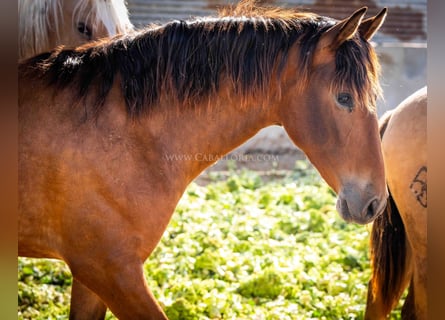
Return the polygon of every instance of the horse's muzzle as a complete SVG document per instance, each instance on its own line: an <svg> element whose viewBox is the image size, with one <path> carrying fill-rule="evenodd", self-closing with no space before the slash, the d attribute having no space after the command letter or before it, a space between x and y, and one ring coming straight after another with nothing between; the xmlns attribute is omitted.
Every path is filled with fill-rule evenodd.
<svg viewBox="0 0 445 320"><path fill-rule="evenodd" d="M336 206L337 210L343 219L348 222L354 222L360 224L367 224L372 222L383 212L386 206L388 194L386 190L385 196L376 196L375 193L370 192L373 188L369 184L366 188L362 189L348 185L339 192Z"/></svg>

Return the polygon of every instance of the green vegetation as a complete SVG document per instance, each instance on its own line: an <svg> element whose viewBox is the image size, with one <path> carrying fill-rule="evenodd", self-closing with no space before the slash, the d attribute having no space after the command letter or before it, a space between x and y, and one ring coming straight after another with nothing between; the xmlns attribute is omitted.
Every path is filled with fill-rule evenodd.
<svg viewBox="0 0 445 320"><path fill-rule="evenodd" d="M301 162L298 168L287 176L267 182L254 172L243 171L222 181L215 174L213 182L204 187L193 184L189 186L178 206L176 212L159 245L145 265L146 278L151 288L171 320L184 319L362 319L366 301L367 283L370 277L368 246L370 227L345 223L335 210L335 196L314 170ZM68 319L71 278L69 271L62 262L19 258L18 269L18 311L19 319ZM391 319L400 319L400 308L393 312ZM106 318L115 319L109 311Z"/></svg>

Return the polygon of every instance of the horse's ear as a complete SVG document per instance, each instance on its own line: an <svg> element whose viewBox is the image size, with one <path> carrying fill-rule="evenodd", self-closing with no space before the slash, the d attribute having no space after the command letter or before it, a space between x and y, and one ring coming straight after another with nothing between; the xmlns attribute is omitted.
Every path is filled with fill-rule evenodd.
<svg viewBox="0 0 445 320"><path fill-rule="evenodd" d="M359 27L363 17L367 11L367 7L362 7L362 8L354 12L350 17L343 20L334 25L323 34L320 39L320 44L321 48L328 48L334 51L345 41L352 38L357 31Z"/></svg>
<svg viewBox="0 0 445 320"><path fill-rule="evenodd" d="M364 38L369 41L382 25L386 17L388 11L386 7L379 11L381 12L374 17L372 17L367 19L362 22L359 27L359 31L363 38Z"/></svg>

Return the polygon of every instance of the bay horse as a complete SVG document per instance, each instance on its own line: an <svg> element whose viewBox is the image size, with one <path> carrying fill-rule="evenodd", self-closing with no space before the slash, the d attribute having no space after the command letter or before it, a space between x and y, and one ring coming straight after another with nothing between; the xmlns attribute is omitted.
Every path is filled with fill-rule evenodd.
<svg viewBox="0 0 445 320"><path fill-rule="evenodd" d="M372 227L370 244L371 250L372 277L369 284L367 304L365 318L371 320L386 319L388 315L397 304L406 288L409 287L407 296L402 308L402 319L427 319L427 137L427 88L425 87L412 94L391 111L384 114L380 121L380 130L382 138L382 147L389 193L388 204L384 213L375 220Z"/></svg>
<svg viewBox="0 0 445 320"><path fill-rule="evenodd" d="M133 31L133 26L129 19L128 11L126 6L124 0L18 0L19 29L18 41L19 47L19 60L50 50L61 44L74 46L83 44L89 41L122 33Z"/></svg>
<svg viewBox="0 0 445 320"><path fill-rule="evenodd" d="M19 63L19 198L18 251L20 256L53 258L65 261L73 274L70 319L103 319L107 306L119 319L167 319L148 287L143 275L143 264L157 245L187 185L206 168L266 126L277 124L283 126L294 143L301 148L338 196L337 209L345 221L365 224L374 220L386 206L387 190L375 106L380 93L379 78L380 64L369 40L383 23L387 10L383 9L378 15L365 19L366 7L357 10L349 17L340 21L310 13L271 7L260 7L253 1L244 1L217 16L172 22L74 48L59 48Z"/></svg>

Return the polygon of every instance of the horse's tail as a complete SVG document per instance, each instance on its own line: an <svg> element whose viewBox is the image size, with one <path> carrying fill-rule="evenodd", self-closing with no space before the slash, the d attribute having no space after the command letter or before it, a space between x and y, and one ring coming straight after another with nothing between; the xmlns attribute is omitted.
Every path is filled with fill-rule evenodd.
<svg viewBox="0 0 445 320"><path fill-rule="evenodd" d="M384 313L388 315L398 301L405 288L406 272L408 272L407 263L407 253L405 229L400 214L391 194L388 196L388 202L385 211L374 222L372 228L370 245L371 247L371 255L372 277L370 288L372 291L372 297L378 297L382 303L381 307Z"/></svg>
<svg viewBox="0 0 445 320"><path fill-rule="evenodd" d="M374 300L377 296L383 305L379 306L386 316L389 313L398 301L405 288L406 272L408 272L407 255L407 247L405 229L398 209L390 191L385 210L374 222L372 227L370 243L370 249L372 273L369 290L371 290L370 295ZM380 135L382 138L391 117L391 112L386 112L380 120Z"/></svg>

